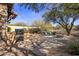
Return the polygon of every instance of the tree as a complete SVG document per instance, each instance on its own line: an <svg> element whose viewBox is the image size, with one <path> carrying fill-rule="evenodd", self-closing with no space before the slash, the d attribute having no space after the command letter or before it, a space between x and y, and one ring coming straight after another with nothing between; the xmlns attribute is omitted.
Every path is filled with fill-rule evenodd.
<svg viewBox="0 0 79 59"><path fill-rule="evenodd" d="M6 24L9 23L10 23L11 20L16 18L17 15L16 14L13 10L13 8L14 4L10 4L6 3L4 4L0 4L2 7L6 6L4 7L6 8L1 8L0 6L0 39L4 41L6 45L6 47L4 48L9 47L9 50L7 51L12 51L12 49L11 49L16 42L16 41L15 37L16 33L12 33L9 35L8 34L6 31L6 26L7 28ZM9 38L8 40L8 36L10 37L11 36L10 40ZM3 34L3 30L5 30L5 32ZM4 34L5 34L4 37L2 37L3 35ZM23 25L23 24L22 23L22 25ZM7 50L8 49L6 49L6 50Z"/></svg>
<svg viewBox="0 0 79 59"><path fill-rule="evenodd" d="M13 5L13 4L2 3L1 5L0 3L0 38L4 43L5 41L5 45L8 46L11 44L9 44L7 43L12 41L9 39L8 38L8 34L7 36L8 33L6 31L7 27L6 29L7 25L6 27L7 23L8 23L12 20L10 19L15 19L17 15L12 11ZM14 44L12 42L11 46L10 47Z"/></svg>
<svg viewBox="0 0 79 59"><path fill-rule="evenodd" d="M66 4L57 4L53 7L52 5L52 9L51 7L43 16L44 17L46 22L49 22L50 21L54 23L57 23L62 26L62 29L63 27L66 31L68 36L69 34L70 36L70 33L74 24L74 22L78 19L79 15L79 4L73 4L75 3L69 4L70 3Z"/></svg>
<svg viewBox="0 0 79 59"><path fill-rule="evenodd" d="M36 12L39 12L41 10L45 9L45 8L47 4L43 3L22 3L20 4L19 5L19 6L24 7L26 10L26 8Z"/></svg>
<svg viewBox="0 0 79 59"><path fill-rule="evenodd" d="M48 23L46 23L43 21L34 21L32 25L33 26L40 28L42 31L52 31L53 29L53 28L52 24Z"/></svg>
<svg viewBox="0 0 79 59"><path fill-rule="evenodd" d="M78 19L78 14L79 14L78 8L79 9L79 4L77 3L76 5L75 3L70 4L69 2L68 4L22 4L22 6L24 6L25 8L32 9L33 11L39 12L41 10L45 8L47 8L49 10L45 13L45 16L44 16L46 19L47 22L52 20L54 23L57 23L62 26L66 31L67 32L67 35L70 35L70 32L71 32L73 26L75 21ZM50 7L50 6L52 6ZM41 7L42 6L42 7ZM39 7L39 8L38 8ZM48 15L47 15L48 14ZM46 15L47 15L47 16Z"/></svg>
<svg viewBox="0 0 79 59"><path fill-rule="evenodd" d="M46 21L49 22L49 21L53 21L54 23L57 23L60 24L67 31L67 35L70 35L70 33L75 21L77 20L78 17L79 11L78 11L79 10L79 4L55 4L54 6L53 4L49 4L49 5L51 5L52 8L49 7L48 4L22 4L22 6L24 6L26 8L30 9L36 12L39 12L41 10L45 8L48 7L47 9L48 9L47 13L44 16ZM6 4L7 7L7 9L5 9L7 11L7 16L5 17L5 16L3 16L3 14L0 15L1 16L0 18L2 17L2 18L5 18L7 20L3 24L5 24L11 21L11 19L13 19L16 18L17 15L12 10L13 9L13 6L14 4ZM41 25L42 27L41 28L44 28L43 30L45 30L47 28L50 29L46 26L46 23L44 23L45 25ZM2 25L2 27L6 25ZM46 26L45 29L44 26ZM12 45L10 45L10 48ZM6 40L3 40L6 41ZM43 7L45 7L43 8ZM71 20L69 21L69 20ZM5 42L7 44L6 42ZM2 16L3 16L3 17ZM2 28L1 28L2 29ZM12 35L13 36L13 35ZM13 43L12 43L13 44Z"/></svg>
<svg viewBox="0 0 79 59"><path fill-rule="evenodd" d="M5 35L6 31L6 25L9 21L11 19L15 18L14 15L16 15L12 12L11 11L13 10L8 7L13 4L8 5L10 4L6 4L2 3L4 4L0 4L0 34L1 32L0 36L3 41L3 37L4 38L6 34Z"/></svg>
<svg viewBox="0 0 79 59"><path fill-rule="evenodd" d="M12 25L19 26L28 26L26 24L22 22L19 22Z"/></svg>

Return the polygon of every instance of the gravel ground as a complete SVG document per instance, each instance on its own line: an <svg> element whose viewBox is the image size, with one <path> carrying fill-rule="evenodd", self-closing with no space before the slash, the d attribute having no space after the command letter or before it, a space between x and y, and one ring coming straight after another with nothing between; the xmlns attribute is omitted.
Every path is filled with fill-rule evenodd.
<svg viewBox="0 0 79 59"><path fill-rule="evenodd" d="M60 38L54 37L54 36L47 37L47 36L41 36L41 35L34 34L33 36L30 37L30 38L27 40L27 43L25 43L24 41L21 41L17 43L17 46L18 48L15 47L12 47L12 50L13 52L6 52L5 50L4 51L1 51L1 44L0 44L0 55L4 55L4 56L23 56L23 55L29 55L29 56L32 55L32 56L34 55L34 56L46 56L47 54L48 56L53 56L56 55L56 56L66 56L66 55L69 55L65 50L66 49L66 45L68 41L67 37L60 37ZM26 52L28 52L26 53ZM29 53L27 54L27 53Z"/></svg>

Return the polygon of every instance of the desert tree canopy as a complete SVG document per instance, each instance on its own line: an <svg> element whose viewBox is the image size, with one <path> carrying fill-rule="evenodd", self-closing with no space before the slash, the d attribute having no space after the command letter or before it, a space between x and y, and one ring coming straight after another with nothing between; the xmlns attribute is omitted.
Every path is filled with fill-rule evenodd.
<svg viewBox="0 0 79 59"><path fill-rule="evenodd" d="M31 11L39 12L41 10L46 9L48 10L44 10L47 12L42 16L44 17L46 22L50 22L51 20L51 22L60 24L67 32L67 35L70 35L70 33L75 21L79 18L79 4L77 3L78 4L72 3L66 3L68 4L62 3L52 3L54 4L50 3L23 3L25 4L21 3L23 4L18 4L22 7L27 8L33 10Z"/></svg>
<svg viewBox="0 0 79 59"><path fill-rule="evenodd" d="M58 23L60 25L67 31L67 35L70 35L70 33L75 21L78 20L79 16L79 7L78 9L79 5L79 4L73 4L75 3L69 4L70 3L66 4L62 3L64 4L57 4L53 7L52 5L52 8L51 8L47 11L46 12L43 16L46 22L50 22L50 21L54 23Z"/></svg>
<svg viewBox="0 0 79 59"><path fill-rule="evenodd" d="M32 25L33 26L38 27L43 31L52 31L53 29L53 25L50 23L46 23L42 20L38 21L34 21Z"/></svg>
<svg viewBox="0 0 79 59"><path fill-rule="evenodd" d="M26 24L22 22L19 22L12 25L19 26L29 26L27 25Z"/></svg>

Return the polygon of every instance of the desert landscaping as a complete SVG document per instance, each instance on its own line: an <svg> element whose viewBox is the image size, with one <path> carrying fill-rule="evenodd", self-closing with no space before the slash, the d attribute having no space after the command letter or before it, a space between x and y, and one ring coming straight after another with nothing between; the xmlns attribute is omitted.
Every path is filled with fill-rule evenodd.
<svg viewBox="0 0 79 59"><path fill-rule="evenodd" d="M79 7L79 4L74 4L76 3L70 4L49 4L51 3L43 4L40 3L36 4L32 3L28 4L29 3L23 4L18 4L10 3L12 4L6 3L4 4L0 4L0 56L73 56L77 55L78 57L79 53L79 22L78 24L79 20L79 12L77 7ZM45 13L41 16L43 16L43 20L32 20L35 22L31 22L33 24L29 25L28 24L21 22L17 22L15 21L16 19L20 21L20 20L26 22L25 21L27 20L29 24L29 21L26 19L26 20L22 20L20 19L24 19L23 18L19 19L18 17L20 13L25 13L21 15L26 18L25 10L24 8L22 11L18 11L19 13L16 13L15 10L19 10L19 8L25 7L26 9L30 9L33 11L28 10L29 12L26 12L28 15L26 16L31 15L28 13L31 12L35 12L34 14L39 12L40 11L44 8L49 7L49 10L48 8L43 10L42 12ZM14 23L10 22L12 21L16 22ZM78 20L76 24L75 21L77 20ZM17 6L18 6L17 8L13 8ZM27 17L33 19L31 17ZM37 15L36 17L38 17ZM51 23L52 21L52 25Z"/></svg>
<svg viewBox="0 0 79 59"><path fill-rule="evenodd" d="M53 35L49 36L44 35L35 33L36 34L30 34L26 33L23 35L24 39L23 41L18 41L20 42L15 43L16 41L15 34L14 33L9 35L9 37L7 41L9 45L7 47L4 42L5 41L0 41L1 42L0 47L0 55L9 56L7 55L12 56L22 56L26 55L31 56L36 56L34 55L39 56L47 56L45 55L50 56L55 56L53 55L57 56L55 55L59 56L63 56L66 55L64 56L72 55L74 55L69 52L71 51L68 45L72 42L76 43L74 44L78 43L79 39L78 41L79 37L79 36L75 34L79 33L79 31L74 31L73 35L69 36L64 35L60 34ZM11 52L9 49L11 46ZM74 47L73 45L72 47Z"/></svg>

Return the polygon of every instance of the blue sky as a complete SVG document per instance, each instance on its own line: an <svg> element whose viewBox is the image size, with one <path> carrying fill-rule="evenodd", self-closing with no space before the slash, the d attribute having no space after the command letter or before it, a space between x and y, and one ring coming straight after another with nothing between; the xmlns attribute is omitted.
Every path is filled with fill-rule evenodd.
<svg viewBox="0 0 79 59"><path fill-rule="evenodd" d="M45 10L41 10L39 13L35 13L34 11L26 9L22 7L21 7L17 4L15 4L14 7L14 9L13 9L18 15L15 19L10 22L13 23L13 24L17 22L23 22L27 24L27 25L31 25L33 21L38 20L42 20L42 15L44 14ZM79 24L79 18L78 21L75 22L75 24Z"/></svg>
<svg viewBox="0 0 79 59"><path fill-rule="evenodd" d="M42 9L39 13L35 13L34 11L26 9L23 7L18 6L18 4L15 4L14 9L13 9L18 15L15 19L11 21L11 23L22 22L27 23L25 24L31 25L33 21L38 20L42 20L42 16L45 11L43 10Z"/></svg>

